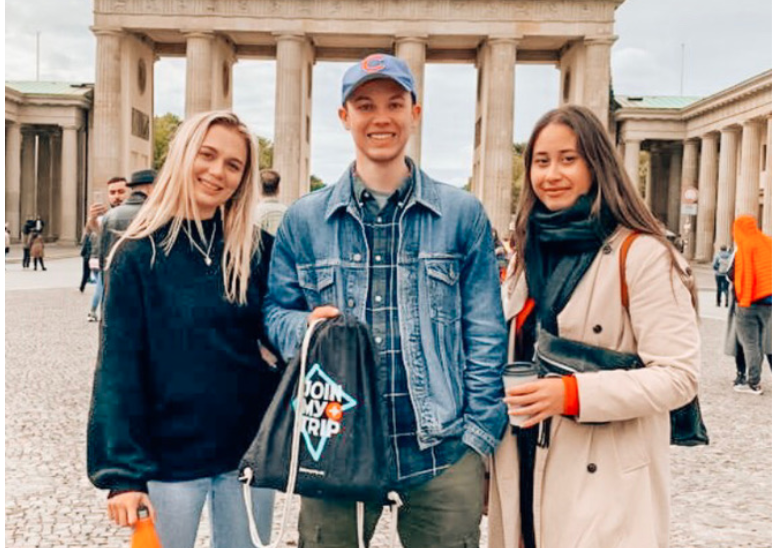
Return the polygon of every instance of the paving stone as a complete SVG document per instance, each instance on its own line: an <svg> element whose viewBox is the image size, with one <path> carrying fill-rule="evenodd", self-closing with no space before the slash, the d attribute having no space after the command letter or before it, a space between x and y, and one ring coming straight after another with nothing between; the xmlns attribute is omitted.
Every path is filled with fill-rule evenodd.
<svg viewBox="0 0 774 548"><path fill-rule="evenodd" d="M92 488L85 475L85 443L86 423L97 345L97 324L85 322L93 286L82 295L76 290L80 265L79 258L48 261L48 273L22 272L19 265L6 266L6 478L6 545L16 548L94 547L125 548L129 542L129 530L116 528L107 521L104 494ZM734 372L733 359L722 355L725 309L714 308L714 297L705 283L701 286L703 358L700 397L712 443L709 447L671 448L672 477L671 540L672 548L771 548L772 390L770 370L764 366L763 397L738 394L731 389ZM290 531L285 534L283 546L297 546L298 499L293 500ZM383 515L371 547L389 547L389 519ZM209 547L209 523L205 514L196 547ZM279 529L282 495L275 509L275 535ZM486 518L482 524L482 547L486 542Z"/></svg>

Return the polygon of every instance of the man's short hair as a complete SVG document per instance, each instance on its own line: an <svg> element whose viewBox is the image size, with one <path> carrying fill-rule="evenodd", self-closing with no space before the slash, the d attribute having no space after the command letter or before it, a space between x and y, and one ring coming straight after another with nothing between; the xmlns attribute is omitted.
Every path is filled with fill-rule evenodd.
<svg viewBox="0 0 774 548"><path fill-rule="evenodd" d="M120 176L115 176L117 177L112 177L112 178L108 180L107 185L108 185L119 182L126 182L126 180L125 178Z"/></svg>
<svg viewBox="0 0 774 548"><path fill-rule="evenodd" d="M277 194L281 178L279 172L269 169L260 170L260 177L262 189L262 194L265 196L273 196Z"/></svg>

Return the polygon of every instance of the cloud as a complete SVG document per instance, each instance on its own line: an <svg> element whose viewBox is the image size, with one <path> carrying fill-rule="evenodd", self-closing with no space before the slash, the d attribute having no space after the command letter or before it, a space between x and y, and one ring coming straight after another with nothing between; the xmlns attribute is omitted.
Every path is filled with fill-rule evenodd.
<svg viewBox="0 0 774 548"><path fill-rule="evenodd" d="M634 47L613 50L611 59L614 93L618 95L679 95L680 86L679 63L678 57L676 67L659 62L655 54L650 51Z"/></svg>

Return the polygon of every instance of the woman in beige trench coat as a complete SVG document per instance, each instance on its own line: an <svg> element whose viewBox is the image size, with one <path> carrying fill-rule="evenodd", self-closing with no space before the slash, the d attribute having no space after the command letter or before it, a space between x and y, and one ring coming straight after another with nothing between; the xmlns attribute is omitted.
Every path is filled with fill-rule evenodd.
<svg viewBox="0 0 774 548"><path fill-rule="evenodd" d="M503 287L504 312L509 323L509 359L532 359L537 325L561 337L617 351L639 354L645 368L577 374L571 377L548 378L509 389L505 398L510 414L529 417L521 430L507 431L491 463L489 538L490 548L664 548L668 545L670 411L687 403L697 394L700 344L689 268L666 240L660 228L626 176L602 125L587 108L566 106L546 114L536 126L525 153L525 183L517 216L515 239L517 253ZM622 306L619 261L622 243L633 230L639 232L626 257L625 276L630 299L628 311ZM532 426L549 430L537 441Z"/></svg>

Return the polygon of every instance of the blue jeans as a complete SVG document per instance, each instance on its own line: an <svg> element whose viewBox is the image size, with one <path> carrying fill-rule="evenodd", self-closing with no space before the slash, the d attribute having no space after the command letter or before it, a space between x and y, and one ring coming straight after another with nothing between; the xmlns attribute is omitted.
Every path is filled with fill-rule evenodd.
<svg viewBox="0 0 774 548"><path fill-rule="evenodd" d="M102 272L98 270L97 274L96 285L91 304L91 312L96 314L97 308L101 303L103 292L103 281Z"/></svg>
<svg viewBox="0 0 774 548"><path fill-rule="evenodd" d="M242 484L237 478L237 472L233 471L216 476L178 482L148 481L148 487L150 499L157 513L156 528L164 548L193 548L195 542L204 503L207 499L212 531L211 548L254 548L250 536L246 510L242 493ZM252 488L253 513L261 540L266 545L270 540L275 491L269 489Z"/></svg>

